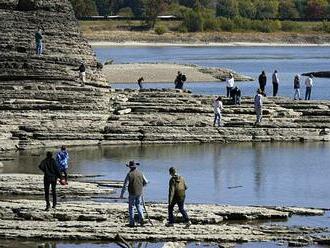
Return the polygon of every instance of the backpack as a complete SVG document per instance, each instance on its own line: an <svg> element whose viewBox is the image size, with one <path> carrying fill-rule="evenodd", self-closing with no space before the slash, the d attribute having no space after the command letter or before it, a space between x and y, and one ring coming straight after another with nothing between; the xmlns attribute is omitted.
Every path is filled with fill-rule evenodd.
<svg viewBox="0 0 330 248"><path fill-rule="evenodd" d="M187 80L186 75L183 74L181 78L182 81L185 82Z"/></svg>
<svg viewBox="0 0 330 248"><path fill-rule="evenodd" d="M180 198L186 197L185 196L186 186L183 177L179 176L180 177L176 178L175 183L175 196L179 197Z"/></svg>

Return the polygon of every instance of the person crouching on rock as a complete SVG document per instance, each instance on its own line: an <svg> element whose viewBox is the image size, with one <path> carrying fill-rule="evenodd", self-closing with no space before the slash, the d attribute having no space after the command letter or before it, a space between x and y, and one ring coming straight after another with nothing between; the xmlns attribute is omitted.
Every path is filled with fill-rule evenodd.
<svg viewBox="0 0 330 248"><path fill-rule="evenodd" d="M220 126L221 128L221 111L223 110L223 106L222 99L219 95L219 97L215 98L213 102L214 114L214 120L213 124L214 128L217 122L219 128Z"/></svg>
<svg viewBox="0 0 330 248"><path fill-rule="evenodd" d="M46 207L45 211L48 211L50 207L49 196L49 189L51 185L51 187L53 199L53 203L52 208L56 208L57 201L56 194L56 187L57 179L60 178L61 180L61 174L56 164L55 158L54 160L51 152L47 152L46 158L40 163L39 168L44 174L44 191L45 195Z"/></svg>
<svg viewBox="0 0 330 248"><path fill-rule="evenodd" d="M122 189L121 193L120 198L124 198L124 194L127 187L128 187L129 196L128 201L129 199L129 227L134 227L135 225L134 214L134 204L136 208L136 209L138 213L138 220L141 226L145 225L144 224L144 220L142 205L143 201L142 197L143 193L143 187L147 185L148 181L147 180L141 171L138 170L137 167L140 163L135 163L135 161L128 161L130 162L126 165L130 170L125 179Z"/></svg>
<svg viewBox="0 0 330 248"><path fill-rule="evenodd" d="M144 79L143 77L140 77L137 81L139 88L139 89L143 89L143 84L141 83L145 80Z"/></svg>
<svg viewBox="0 0 330 248"><path fill-rule="evenodd" d="M68 165L69 155L65 146L62 146L59 152L57 153L56 158L56 163L59 169L60 173L63 173L64 175L65 183L67 186L68 182L68 174L67 176Z"/></svg>
<svg viewBox="0 0 330 248"><path fill-rule="evenodd" d="M181 73L182 72L178 71L178 74L174 82L175 84L175 89L183 89L183 85L186 80L186 76Z"/></svg>
<svg viewBox="0 0 330 248"><path fill-rule="evenodd" d="M169 186L168 207L168 223L165 225L168 227L174 226L174 217L173 212L175 204L176 205L178 205L179 210L186 224L186 228L188 228L191 224L191 223L187 214L184 208L185 196L185 192L187 188L184 178L181 176L177 175L176 169L172 166L169 170L169 173L171 177L169 181Z"/></svg>

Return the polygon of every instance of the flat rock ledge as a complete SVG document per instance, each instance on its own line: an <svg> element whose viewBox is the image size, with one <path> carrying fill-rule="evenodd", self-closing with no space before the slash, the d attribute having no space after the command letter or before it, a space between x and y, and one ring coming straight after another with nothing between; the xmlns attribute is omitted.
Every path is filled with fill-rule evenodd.
<svg viewBox="0 0 330 248"><path fill-rule="evenodd" d="M273 241L282 244L296 244L301 245L316 244L329 244L330 240L329 229L319 227L291 226L270 224L270 221L285 221L293 215L324 215L324 211L317 209L286 207L269 207L235 206L208 204L187 204L187 210L193 225L187 230L179 214L175 214L177 224L171 228L164 227L167 220L167 205L162 203L146 203L147 210L152 224L147 223L144 228L140 227L131 228L127 227L128 217L126 199L121 203L114 203L94 202L90 200L67 200L73 195L98 196L112 193L111 188L105 188L86 182L78 182L70 181L70 185L65 188L59 186L59 194L66 195L65 199L61 198L56 209L44 212L45 204L44 200L39 200L42 193L42 175L21 175L9 174L0 176L0 239L10 239L86 241L118 241L118 234L126 241L174 242L214 242L224 244L247 242ZM14 199L9 196L13 194L20 197Z"/></svg>
<svg viewBox="0 0 330 248"><path fill-rule="evenodd" d="M7 197L28 197L35 196L41 197L44 195L43 184L43 175L23 174L0 174L0 198ZM100 187L97 183L93 183L78 181L74 181L69 179L69 185L61 186L63 185L57 185L57 192L59 198L72 199L87 199L105 197L111 195L116 191L112 188L106 187Z"/></svg>
<svg viewBox="0 0 330 248"><path fill-rule="evenodd" d="M195 95L186 90L163 89L125 90L118 90L112 89L104 94L89 88L78 88L89 96L79 96L77 86L64 94L58 87L55 91L48 89L35 95L35 90L18 93L15 89L6 90L0 93L0 150L28 149L60 146L64 144L68 146L97 145L134 145L180 143L223 143L246 142L326 142L330 141L330 101L326 100L320 101L296 101L283 97L268 97L264 99L263 122L255 127L255 114L253 102L253 97L243 96L241 105L232 105L230 100L224 96L223 127L217 128L212 126L214 117L212 102L214 96L200 95ZM23 96L33 99L37 97L46 100L31 101L27 99L23 100ZM56 101L60 96L62 101ZM18 95L23 95L17 100Z"/></svg>
<svg viewBox="0 0 330 248"><path fill-rule="evenodd" d="M285 219L289 217L289 212L275 210L259 207L244 207L209 205L186 205L193 225L189 229L185 228L178 218L178 224L171 228L165 227L167 215L167 206L163 204L147 204L148 213L153 224L146 224L144 228L140 227L131 228L127 227L127 204L121 203L70 202L62 203L54 210L43 211L45 205L44 201L32 200L2 200L0 204L0 239L36 239L47 240L51 239L60 240L93 240L116 241L118 234L127 241L185 241L231 243L270 241L285 243L289 242L302 244L329 243L330 237L324 234L330 230L323 228L297 227L291 227L269 224L265 224L251 220L260 220Z"/></svg>

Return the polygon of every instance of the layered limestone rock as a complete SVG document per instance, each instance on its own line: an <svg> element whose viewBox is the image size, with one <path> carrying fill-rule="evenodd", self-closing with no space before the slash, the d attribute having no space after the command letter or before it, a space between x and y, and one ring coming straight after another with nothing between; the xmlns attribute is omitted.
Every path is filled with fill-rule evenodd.
<svg viewBox="0 0 330 248"><path fill-rule="evenodd" d="M86 40L82 38L70 2L66 0L0 0L0 102L0 150L31 147L54 146L60 145L66 139L68 145L95 144L99 138L99 134L103 129L107 119L108 101L108 87L96 60L94 53ZM41 56L35 55L35 40L34 35L38 28L43 29L44 45L44 51ZM81 87L77 70L82 60L87 66L87 81L85 87Z"/></svg>
<svg viewBox="0 0 330 248"><path fill-rule="evenodd" d="M168 143L239 142L243 141L252 142L293 141L330 141L330 101L294 101L288 98L278 97L270 97L264 98L263 122L255 128L254 124L256 119L252 97L243 97L241 105L233 105L229 99L224 98L224 110L222 114L224 127L212 127L214 115L212 105L212 96L193 95L187 91L171 90L151 90L147 89L142 91L130 90L112 92L111 105L113 110L105 130L103 144L129 144Z"/></svg>
<svg viewBox="0 0 330 248"><path fill-rule="evenodd" d="M150 89L140 90L111 90L110 96L105 97L105 94L92 87L73 88L69 95L62 86L55 86L54 90L39 86L42 90L37 92L32 90L21 93L13 90L0 93L0 98L5 99L1 105L0 112L2 117L0 121L1 139L0 147L4 148L8 147L29 148L48 146L67 145L101 145L175 143L239 142L259 142L288 141L293 142L316 141L330 141L330 101L294 101L288 98L280 97L268 97L264 99L263 119L261 125L255 126L255 113L252 97L243 97L241 105L233 105L229 99L224 98L223 127L213 127L213 117L212 96L194 95L187 91L165 89L161 90ZM24 99L24 94L33 95L35 99ZM21 99L10 100L15 96L21 96ZM84 98L81 98L80 92L84 92Z"/></svg>
<svg viewBox="0 0 330 248"><path fill-rule="evenodd" d="M43 211L45 203L41 201L31 200L1 200L0 205L0 239L14 239L21 238L25 239L80 240L100 240L117 241L119 233L122 240L145 241L185 241L231 243L237 243L253 241L275 241L283 244L292 243L303 245L319 243L326 244L329 240L329 231L325 228L296 226L290 227L282 225L266 224L254 220L288 219L289 213L284 211L271 210L266 208L256 207L241 207L210 205L186 205L193 225L187 229L178 217L176 226L169 228L165 227L167 216L167 206L163 204L147 204L148 211L152 224L148 223L143 227L137 227L133 228L127 227L127 204L112 203L76 202L59 203L57 208L48 212Z"/></svg>
<svg viewBox="0 0 330 248"><path fill-rule="evenodd" d="M127 203L109 203L96 202L83 200L80 197L102 197L113 192L112 188L104 188L88 182L70 180L68 186L58 186L60 199L56 208L44 212L45 204L44 200L34 200L41 197L43 190L42 175L6 174L0 176L0 239L8 239L71 240L100 240L117 241L121 240L144 241L172 241L219 242L227 244L233 243L255 241L275 241L282 244L294 244L305 245L317 243L322 244L329 242L329 229L320 227L290 226L269 224L271 220L284 222L295 214L308 216L315 215L323 216L325 212L319 209L298 208L290 207L252 207L205 204L187 204L186 206L192 225L189 229L185 228L180 215L175 214L176 222L175 226L170 228L164 227L167 220L167 205L160 203L145 203L150 221L143 227L131 228L127 226L128 218ZM75 176L77 180L82 180L84 176ZM11 197L15 195L15 200ZM118 197L115 201L119 201Z"/></svg>

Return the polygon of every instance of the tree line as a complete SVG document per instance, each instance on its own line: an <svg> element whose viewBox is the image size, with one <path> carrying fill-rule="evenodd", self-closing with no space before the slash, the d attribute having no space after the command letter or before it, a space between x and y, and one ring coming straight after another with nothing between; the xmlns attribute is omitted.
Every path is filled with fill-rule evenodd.
<svg viewBox="0 0 330 248"><path fill-rule="evenodd" d="M183 16L186 8L195 9L201 8L206 9L214 12L214 17L224 17L229 18L240 17L252 19L258 19L281 18L285 19L296 18L330 18L330 0L70 0L73 5L77 17L97 15L103 16L108 15L115 15L119 13L140 18L152 18L153 15L162 13Z"/></svg>

